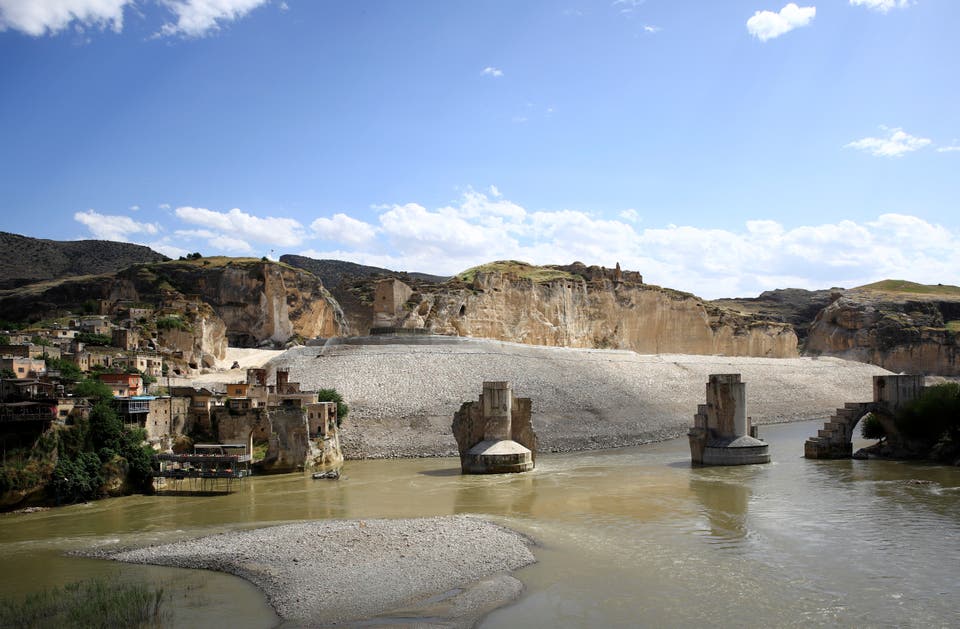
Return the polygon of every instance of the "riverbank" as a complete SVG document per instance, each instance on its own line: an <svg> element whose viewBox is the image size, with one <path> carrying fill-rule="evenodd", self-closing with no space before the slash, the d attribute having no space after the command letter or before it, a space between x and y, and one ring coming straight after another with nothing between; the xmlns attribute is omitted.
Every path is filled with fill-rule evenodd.
<svg viewBox="0 0 960 629"><path fill-rule="evenodd" d="M222 571L244 578L263 591L278 615L293 626L327 625L373 619L363 626L396 625L399 621L431 627L471 627L488 612L518 597L523 585L507 573L535 562L529 538L486 520L468 515L425 518L311 521L222 534L151 547L114 551L98 551L95 556L126 562Z"/></svg>
<svg viewBox="0 0 960 629"><path fill-rule="evenodd" d="M515 395L532 399L534 426L542 453L616 448L670 439L687 433L699 404L705 403L705 385L711 373L740 373L747 386L747 413L756 425L827 418L846 402L872 400L872 376L890 373L873 365L825 357L786 359L685 355L643 355L628 351L546 347L458 337L374 337L335 341L323 347L297 347L274 357L266 367L289 369L291 381L300 382L303 389L336 388L351 407L340 433L344 456L354 459L441 456L454 456L458 452L451 430L452 417L463 402L477 400L484 380L510 380Z"/></svg>

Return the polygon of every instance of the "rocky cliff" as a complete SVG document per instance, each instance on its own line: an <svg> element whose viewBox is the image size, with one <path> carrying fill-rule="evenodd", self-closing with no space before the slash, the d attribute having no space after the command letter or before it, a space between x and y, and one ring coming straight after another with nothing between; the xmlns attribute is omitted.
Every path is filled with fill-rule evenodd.
<svg viewBox="0 0 960 629"><path fill-rule="evenodd" d="M307 338L336 336L345 333L342 310L317 277L305 271L274 262L232 258L208 258L197 261L180 261L151 266L156 274L183 294L196 296L205 303L209 304L226 325L228 339L231 346L252 346L266 342L283 343L295 337Z"/></svg>
<svg viewBox="0 0 960 629"><path fill-rule="evenodd" d="M842 295L845 289L835 287L815 291L791 288L765 291L755 298L727 298L714 300L709 303L715 306L758 316L767 320L792 324L802 348L810 327L819 312Z"/></svg>
<svg viewBox="0 0 960 629"><path fill-rule="evenodd" d="M960 330L960 287L942 285L928 286L901 281L890 280L846 291L841 297L821 311L811 326L806 346L806 353L831 355L878 365L895 372L949 376L960 376L960 350L956 339Z"/></svg>
<svg viewBox="0 0 960 629"><path fill-rule="evenodd" d="M564 267L535 267L512 262L487 265L440 285L420 284L396 314L396 327L427 329L436 334L468 336L546 346L629 349L641 353L674 353L785 357L797 356L797 338L790 324L771 322L760 317L709 305L693 295L644 284L639 274L576 264Z"/></svg>
<svg viewBox="0 0 960 629"><path fill-rule="evenodd" d="M142 323L144 333L156 330L159 348L182 354L182 361L193 368L211 364L212 360L223 358L227 340L234 346L252 346L262 344L282 344L294 339L342 335L346 330L341 309L316 276L302 270L268 261L233 258L206 258L134 265L117 273L69 278L30 285L14 290L0 291L0 317L16 321L33 321L89 311L111 314L133 304L156 309L156 318L173 317L165 327L153 322Z"/></svg>

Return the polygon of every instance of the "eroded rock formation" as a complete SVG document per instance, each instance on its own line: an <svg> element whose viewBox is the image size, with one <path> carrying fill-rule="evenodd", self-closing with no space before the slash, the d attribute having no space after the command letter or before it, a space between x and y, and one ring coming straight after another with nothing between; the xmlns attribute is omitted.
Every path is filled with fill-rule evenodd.
<svg viewBox="0 0 960 629"><path fill-rule="evenodd" d="M629 349L641 353L675 353L783 357L797 356L797 338L790 324L772 322L755 315L748 315L707 304L693 295L643 284L638 274L618 273L618 269L590 276L588 266L582 273L571 273L566 277L541 281L501 272L478 272L470 283L453 281L440 285L420 285L412 292L394 323L397 328L425 328L436 334L478 337L537 345L591 348Z"/></svg>
<svg viewBox="0 0 960 629"><path fill-rule="evenodd" d="M960 297L947 294L931 294L882 291L867 286L848 291L819 314L811 327L805 351L811 354L824 354L875 364L895 372L950 376L960 375L960 350L957 343L956 323L960 318Z"/></svg>

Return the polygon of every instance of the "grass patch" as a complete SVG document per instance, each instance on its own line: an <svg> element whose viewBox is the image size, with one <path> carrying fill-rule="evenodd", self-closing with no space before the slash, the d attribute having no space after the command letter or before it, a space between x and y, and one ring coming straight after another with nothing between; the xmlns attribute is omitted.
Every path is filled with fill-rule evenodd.
<svg viewBox="0 0 960 629"><path fill-rule="evenodd" d="M56 587L28 595L24 599L0 601L0 626L15 628L49 628L72 627L95 628L134 627L141 628L162 626L170 614L164 608L165 596L163 588L155 589L143 583L129 583L116 580L93 579Z"/></svg>
<svg viewBox="0 0 960 629"><path fill-rule="evenodd" d="M458 279L468 283L473 282L477 274L483 272L492 272L511 273L522 279L527 279L537 282L546 282L558 279L575 279L574 275L568 272L549 267L541 267L518 261L508 260L493 262L471 268L457 275Z"/></svg>
<svg viewBox="0 0 960 629"><path fill-rule="evenodd" d="M859 287L855 290L861 290L877 292L919 295L953 296L960 298L960 287L956 286L939 284L935 285L927 285L901 280L884 280Z"/></svg>
<svg viewBox="0 0 960 629"><path fill-rule="evenodd" d="M960 332L960 320L955 320L946 322L945 327L948 331L955 332Z"/></svg>

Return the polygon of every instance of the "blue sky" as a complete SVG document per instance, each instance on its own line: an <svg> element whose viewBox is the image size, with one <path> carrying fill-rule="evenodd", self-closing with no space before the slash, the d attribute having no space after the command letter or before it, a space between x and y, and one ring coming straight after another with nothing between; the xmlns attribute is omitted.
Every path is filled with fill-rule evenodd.
<svg viewBox="0 0 960 629"><path fill-rule="evenodd" d="M835 0L795 4L769 0L525 1L0 0L0 229L48 239L102 238L146 244L173 257L187 253L268 256L293 253L444 274L495 259L513 258L541 264L581 262L639 270L647 281L711 297L753 295L770 288L853 286L889 277L960 285L960 107L959 3L952 0Z"/></svg>

